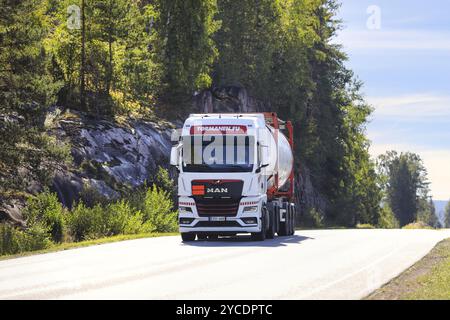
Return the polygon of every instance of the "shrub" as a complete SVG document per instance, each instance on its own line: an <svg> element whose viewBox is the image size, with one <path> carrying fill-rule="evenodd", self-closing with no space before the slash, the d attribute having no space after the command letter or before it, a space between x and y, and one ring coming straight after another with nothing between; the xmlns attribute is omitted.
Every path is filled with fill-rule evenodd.
<svg viewBox="0 0 450 320"><path fill-rule="evenodd" d="M39 224L34 225L25 231L17 228L5 223L0 225L0 255L7 255L16 254L21 252L39 250L50 247L52 243L50 239L46 228Z"/></svg>
<svg viewBox="0 0 450 320"><path fill-rule="evenodd" d="M378 225L381 228L390 229L399 228L399 223L395 216L394 212L392 210L388 204L383 204L385 205L381 208L380 215Z"/></svg>
<svg viewBox="0 0 450 320"><path fill-rule="evenodd" d="M159 166L157 171L156 176L154 183L160 190L163 190L167 193L169 197L173 197L175 193L175 186L174 181L170 178L168 170L164 169L163 167Z"/></svg>
<svg viewBox="0 0 450 320"><path fill-rule="evenodd" d="M38 225L45 230L51 237L54 242L61 242L64 240L66 228L65 217L65 211L59 202L56 194L50 193L46 191L36 196L29 199L24 213L27 220L27 225L31 228L34 226Z"/></svg>
<svg viewBox="0 0 450 320"><path fill-rule="evenodd" d="M130 207L126 201L120 199L120 201L109 205L105 208L104 217L105 223L109 233L112 235L122 234L124 232L127 222L132 215L132 211Z"/></svg>
<svg viewBox="0 0 450 320"><path fill-rule="evenodd" d="M123 200L104 206L98 204L91 208L88 207L81 202L75 206L68 220L68 224L71 234L75 241L81 241L122 234L134 234L152 232L158 229L153 223L153 221L158 221L159 229L164 230L169 223L160 217L157 219L145 219L143 213L130 206L128 202L124 200Z"/></svg>
<svg viewBox="0 0 450 320"><path fill-rule="evenodd" d="M0 255L14 254L15 253L19 252L20 248L19 242L18 239L19 230L7 224L0 224Z"/></svg>
<svg viewBox="0 0 450 320"><path fill-rule="evenodd" d="M324 217L316 208L310 207L305 210L304 210L302 215L301 222L302 227L313 228L320 228L324 227L325 222L324 221Z"/></svg>
<svg viewBox="0 0 450 320"><path fill-rule="evenodd" d="M425 223L421 221L417 221L413 223L411 223L402 227L402 229L434 229L434 228Z"/></svg>
<svg viewBox="0 0 450 320"><path fill-rule="evenodd" d="M88 208L91 208L98 204L105 206L108 204L109 200L104 196L96 189L90 186L86 185L84 185L82 190L80 193L79 197L79 201L84 203Z"/></svg>
<svg viewBox="0 0 450 320"><path fill-rule="evenodd" d="M160 189L155 185L146 192L146 193L143 205L143 212L144 220L147 224L149 221L154 228L152 232L172 232L176 231L177 227L177 216L176 212L172 212L173 204L168 193Z"/></svg>
<svg viewBox="0 0 450 320"><path fill-rule="evenodd" d="M100 205L96 205L91 208L86 207L82 202L79 202L74 208L69 216L68 220L68 224L71 235L74 237L75 241L89 240L98 238L106 235L106 226L104 222L103 213L103 209Z"/></svg>
<svg viewBox="0 0 450 320"><path fill-rule="evenodd" d="M86 205L81 199L70 212L62 207L56 195L47 191L29 199L24 213L27 220L27 230L22 230L6 224L0 224L0 255L43 249L51 246L55 242L61 242L71 235L70 241L81 241L122 234L132 234L158 232L173 232L177 230L177 214L173 210L173 202L170 196L170 191L173 186L165 169L160 169L158 179L164 187L159 187L155 184L150 188L131 194L130 200L121 200L110 204L100 203L94 194L89 197L92 206Z"/></svg>
<svg viewBox="0 0 450 320"><path fill-rule="evenodd" d="M375 229L375 227L373 225L369 224L357 224L356 227L358 229Z"/></svg>
<svg viewBox="0 0 450 320"><path fill-rule="evenodd" d="M138 211L134 213L134 215L129 218L126 225L124 230L124 234L132 234L145 233L149 233L153 232L154 229L155 231L155 226L149 221L143 222L144 218L142 212Z"/></svg>
<svg viewBox="0 0 450 320"><path fill-rule="evenodd" d="M32 226L22 233L26 234L24 238L25 240L24 246L20 252L29 251L41 250L52 246L54 244L51 240L48 235L47 228L41 224L37 224Z"/></svg>
<svg viewBox="0 0 450 320"><path fill-rule="evenodd" d="M136 211L130 206L128 202L124 200L121 200L117 202L109 205L105 210L105 216L104 216L109 235L128 234L137 234L143 232L151 232L152 226L148 223L144 224L144 219L142 214L140 211Z"/></svg>

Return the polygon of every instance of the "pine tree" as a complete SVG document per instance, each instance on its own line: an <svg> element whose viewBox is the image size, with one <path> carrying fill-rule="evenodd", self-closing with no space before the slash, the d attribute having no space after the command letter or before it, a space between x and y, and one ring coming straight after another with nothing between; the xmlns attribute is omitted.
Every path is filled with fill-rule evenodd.
<svg viewBox="0 0 450 320"><path fill-rule="evenodd" d="M445 226L446 228L450 228L450 201L449 201L446 207L445 212L445 222L444 220Z"/></svg>
<svg viewBox="0 0 450 320"><path fill-rule="evenodd" d="M45 8L43 1L37 0L14 1L10 0L0 0L0 7L0 140L0 192L11 189L25 189L24 182L17 174L17 170L22 166L30 170L30 178L43 179L44 159L48 163L52 154L44 148L48 145L48 138L41 133L43 122L44 111L55 101L55 94L61 85L49 74L49 61L48 56L43 46L43 41L48 31L48 21L45 15Z"/></svg>
<svg viewBox="0 0 450 320"><path fill-rule="evenodd" d="M281 44L279 40L281 29L281 19L282 9L279 1L267 0L247 1L218 0L219 11L218 18L221 22L221 27L214 37L217 44L220 55L215 67L215 86L237 85L244 87L260 99L266 101L270 100L270 89L272 85L271 77L274 65L273 59Z"/></svg>
<svg viewBox="0 0 450 320"><path fill-rule="evenodd" d="M210 74L212 65L217 55L217 50L212 37L220 25L214 19L217 9L216 0L159 0L160 14L160 34L162 38L161 53L162 63L165 67L163 81L165 89L160 96L162 101L171 105L179 105L179 108L185 107L190 100L195 90L201 90L211 85L211 78Z"/></svg>
<svg viewBox="0 0 450 320"><path fill-rule="evenodd" d="M401 227L417 220L420 208L423 202L428 206L427 202L429 190L429 184L427 178L427 172L420 157L416 154L410 153L403 153L399 154L395 151L391 151L379 157L379 165L380 173L384 177L384 188L390 205L400 223Z"/></svg>
<svg viewBox="0 0 450 320"><path fill-rule="evenodd" d="M377 224L380 208L381 196L374 163L370 159L368 150L369 142L365 136L364 125L372 110L359 95L361 84L353 80L353 73L343 65L346 58L340 47L329 43L339 28L339 22L334 18L338 5L333 1L324 0L254 1L240 1L220 0L218 18L222 24L215 37L220 52L214 71L214 84L218 86L231 85L243 86L255 97L263 101L282 117L293 120L297 137L302 139L296 143L296 160L310 169L315 188L329 199L331 204L328 215L328 223L352 226L359 222Z"/></svg>
<svg viewBox="0 0 450 320"><path fill-rule="evenodd" d="M162 78L164 69L158 54L161 45L161 41L158 27L160 13L156 7L150 4L142 6L136 4L131 5L125 18L124 22L127 31L125 36L118 40L118 44L115 49L114 56L116 70L115 75L115 95L120 91L119 97L115 97L116 101L126 109L132 109L134 105L137 105L141 112L145 113L156 106L156 99L162 90Z"/></svg>
<svg viewBox="0 0 450 320"><path fill-rule="evenodd" d="M48 72L48 59L42 43L48 31L48 22L44 14L45 7L42 0L28 0L22 1L0 0L0 108L0 112L16 112L45 107L54 102L54 94L58 87Z"/></svg>
<svg viewBox="0 0 450 320"><path fill-rule="evenodd" d="M427 224L434 228L441 228L440 223L436 212L436 208L432 199L431 197L428 203L429 205L429 211L430 213L428 219Z"/></svg>
<svg viewBox="0 0 450 320"><path fill-rule="evenodd" d="M151 18L159 16L152 5L144 4L140 1L85 0L81 1L79 28L74 28L69 25L74 17L67 17L67 10L73 5L71 1L65 0L49 5L54 13L55 29L47 41L47 47L52 53L57 66L61 71L65 85L59 96L61 105L78 108L89 113L102 114L112 114L130 105L150 104L152 96L156 95L161 77L158 73L161 66L156 63L155 50L156 37L155 32L146 32Z"/></svg>

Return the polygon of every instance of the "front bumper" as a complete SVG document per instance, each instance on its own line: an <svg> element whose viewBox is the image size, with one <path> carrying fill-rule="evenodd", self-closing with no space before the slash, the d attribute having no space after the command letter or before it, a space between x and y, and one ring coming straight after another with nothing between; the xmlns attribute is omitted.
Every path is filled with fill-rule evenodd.
<svg viewBox="0 0 450 320"><path fill-rule="evenodd" d="M225 234L242 233L253 233L260 232L261 228L261 206L265 198L264 196L257 198L255 197L242 199L236 216L230 217L224 217L224 221L214 221L214 216L207 217L198 215L195 204L191 198L180 198L179 200L180 206L187 207L191 210L189 212L184 210L179 210L179 222L186 219L190 219L190 223L186 223L180 224L179 231L183 233L193 232L198 233L221 233ZM257 212L244 212L244 208L250 203L257 204L258 208ZM248 223L251 218L255 223Z"/></svg>
<svg viewBox="0 0 450 320"><path fill-rule="evenodd" d="M260 223L255 225L251 225L231 226L198 226L194 225L193 227L180 226L178 230L182 233L188 232L192 232L199 233L197 232L212 233L218 233L222 232L231 233L252 233L261 231ZM207 220L199 220L201 221L210 222ZM244 224L236 220L233 220L239 223ZM200 218L203 219L205 218Z"/></svg>

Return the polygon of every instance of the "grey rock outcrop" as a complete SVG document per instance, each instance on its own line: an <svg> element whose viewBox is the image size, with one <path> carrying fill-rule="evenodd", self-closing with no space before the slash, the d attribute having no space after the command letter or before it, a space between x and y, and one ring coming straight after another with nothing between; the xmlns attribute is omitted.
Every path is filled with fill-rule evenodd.
<svg viewBox="0 0 450 320"><path fill-rule="evenodd" d="M171 145L171 135L172 129L170 124L162 125L152 122L141 120L131 120L123 124L102 120L94 120L80 117L75 119L62 119L55 122L56 125L52 131L59 138L70 143L75 169L62 168L56 172L53 184L53 189L58 195L63 204L70 206L84 188L88 187L95 190L101 195L109 199L117 198L124 187L132 188L140 186L150 179L159 165L167 168Z"/></svg>

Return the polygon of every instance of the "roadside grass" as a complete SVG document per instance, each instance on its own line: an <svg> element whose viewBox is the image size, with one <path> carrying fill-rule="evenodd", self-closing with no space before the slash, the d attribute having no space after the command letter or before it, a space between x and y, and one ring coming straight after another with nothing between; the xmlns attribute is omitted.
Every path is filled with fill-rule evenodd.
<svg viewBox="0 0 450 320"><path fill-rule="evenodd" d="M450 300L450 238L439 242L433 250L420 261L384 286L368 296L366 299L371 300Z"/></svg>
<svg viewBox="0 0 450 320"><path fill-rule="evenodd" d="M402 227L402 229L429 229L434 230L434 228L423 222L419 221L417 222L411 223Z"/></svg>
<svg viewBox="0 0 450 320"><path fill-rule="evenodd" d="M376 227L370 224L357 224L356 227L356 229L376 229Z"/></svg>
<svg viewBox="0 0 450 320"><path fill-rule="evenodd" d="M82 241L78 242L71 242L52 245L51 247L42 250L21 252L17 254L0 256L0 261L22 257L42 254L55 252L68 250L85 247L117 242L129 240L133 240L137 239L170 236L175 236L180 234L175 232L176 233L147 233L137 234L123 235L119 235L91 240Z"/></svg>

